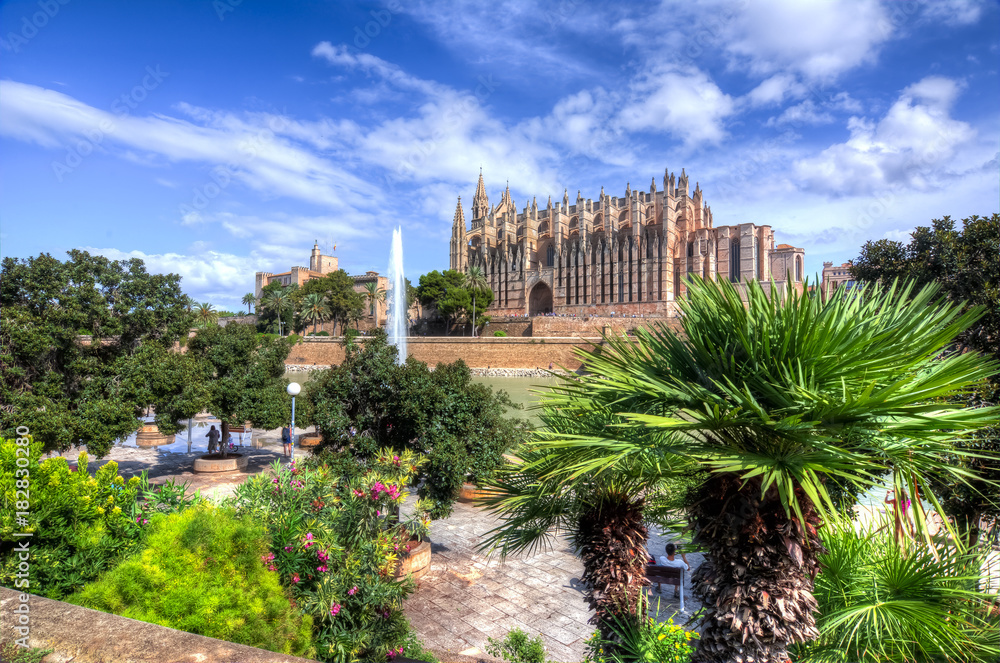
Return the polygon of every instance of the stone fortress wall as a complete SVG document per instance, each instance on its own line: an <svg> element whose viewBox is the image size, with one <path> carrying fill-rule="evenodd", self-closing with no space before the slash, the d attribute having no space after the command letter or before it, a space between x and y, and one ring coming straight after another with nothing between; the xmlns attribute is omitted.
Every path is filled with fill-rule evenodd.
<svg viewBox="0 0 1000 663"><path fill-rule="evenodd" d="M584 339L579 336L575 338L553 338L537 339L533 338L455 337L408 337L407 342L408 354L432 366L442 363L449 363L461 359L472 368L496 368L547 369L550 363L556 368L562 367L572 371L580 367L581 363L574 353L575 347L591 347L600 342L599 338ZM319 366L338 365L344 360L344 349L339 338L327 337L312 337L294 345L286 361L286 365L315 365ZM363 344L365 338L361 337L355 340Z"/></svg>

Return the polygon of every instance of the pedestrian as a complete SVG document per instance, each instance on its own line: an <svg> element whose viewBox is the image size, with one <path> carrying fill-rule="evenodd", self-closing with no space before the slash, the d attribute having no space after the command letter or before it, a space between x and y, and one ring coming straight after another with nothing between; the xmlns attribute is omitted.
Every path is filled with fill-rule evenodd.
<svg viewBox="0 0 1000 663"><path fill-rule="evenodd" d="M672 543L668 543L665 547L666 556L659 556L659 565L674 568L680 568L687 572L689 571L689 565L687 561L686 556L682 551L680 560L675 559L676 551L676 545ZM662 593L660 584L658 582L657 587L657 593ZM679 587L675 587L675 599L678 595Z"/></svg>
<svg viewBox="0 0 1000 663"><path fill-rule="evenodd" d="M292 443L290 427L285 425L282 430L283 456L290 457L292 452Z"/></svg>
<svg viewBox="0 0 1000 663"><path fill-rule="evenodd" d="M214 425L211 425L210 429L206 436L209 440L208 445L208 454L216 453L220 437L220 432L216 429Z"/></svg>

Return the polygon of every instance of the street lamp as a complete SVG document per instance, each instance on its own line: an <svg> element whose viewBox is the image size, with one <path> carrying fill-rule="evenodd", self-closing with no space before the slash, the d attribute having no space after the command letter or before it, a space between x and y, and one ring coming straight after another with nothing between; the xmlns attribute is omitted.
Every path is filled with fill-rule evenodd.
<svg viewBox="0 0 1000 663"><path fill-rule="evenodd" d="M294 431L295 427L295 396L299 394L301 390L301 386L295 382L290 382L287 387L287 393L292 397L291 420L291 426L289 431L289 435L291 444L290 459L294 463L294 449L295 435Z"/></svg>

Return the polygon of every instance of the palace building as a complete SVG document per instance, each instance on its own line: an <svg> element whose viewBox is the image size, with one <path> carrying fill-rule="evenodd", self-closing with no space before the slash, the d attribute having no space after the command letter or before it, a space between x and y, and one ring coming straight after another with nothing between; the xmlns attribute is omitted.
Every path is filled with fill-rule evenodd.
<svg viewBox="0 0 1000 663"><path fill-rule="evenodd" d="M685 280L694 274L706 279L725 278L737 283L756 279L768 284L772 277L778 286L802 287L804 250L784 243L776 246L771 226L751 223L717 226L697 182L692 192L684 169L679 176L665 171L659 191L654 178L647 192L625 188L624 196L610 196L602 189L596 201L578 194L572 206L566 190L560 203L550 200L540 209L535 198L519 212L507 186L495 207L489 204L482 172L472 201L471 223L467 225L460 196L454 217L450 250L450 268L464 272L473 265L483 269L495 296L488 313L503 315L544 314L673 316L675 299L685 292Z"/></svg>

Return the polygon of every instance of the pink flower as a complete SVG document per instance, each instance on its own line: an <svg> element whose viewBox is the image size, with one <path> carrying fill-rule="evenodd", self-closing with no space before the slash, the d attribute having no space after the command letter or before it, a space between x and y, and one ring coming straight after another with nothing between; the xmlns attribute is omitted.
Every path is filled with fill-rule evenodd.
<svg viewBox="0 0 1000 663"><path fill-rule="evenodd" d="M297 584L298 583L300 582L300 578L298 574L297 573L292 575L292 582Z"/></svg>
<svg viewBox="0 0 1000 663"><path fill-rule="evenodd" d="M293 549L293 547L289 545L287 546L285 546L284 549L287 552L291 552Z"/></svg>
<svg viewBox="0 0 1000 663"><path fill-rule="evenodd" d="M331 616L335 616L340 612L341 608L340 604L335 604L331 607L330 612Z"/></svg>
<svg viewBox="0 0 1000 663"><path fill-rule="evenodd" d="M325 572L328 570L326 566L327 565L322 565L316 568L317 571L323 573L321 572Z"/></svg>
<svg viewBox="0 0 1000 663"><path fill-rule="evenodd" d="M305 537L306 540L312 540L313 536L311 532L309 533L307 533Z"/></svg>
<svg viewBox="0 0 1000 663"><path fill-rule="evenodd" d="M379 517L381 516L381 514L380 510L376 510L376 516Z"/></svg>
<svg viewBox="0 0 1000 663"><path fill-rule="evenodd" d="M307 542L304 547L308 549L310 547L313 545L313 542L309 541L311 542Z"/></svg>
<svg viewBox="0 0 1000 663"><path fill-rule="evenodd" d="M348 594L353 596L357 591L358 587L354 586L349 590L348 589Z"/></svg>
<svg viewBox="0 0 1000 663"><path fill-rule="evenodd" d="M269 565L268 568L269 571L276 571L276 567L273 565Z"/></svg>

